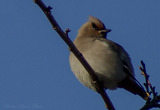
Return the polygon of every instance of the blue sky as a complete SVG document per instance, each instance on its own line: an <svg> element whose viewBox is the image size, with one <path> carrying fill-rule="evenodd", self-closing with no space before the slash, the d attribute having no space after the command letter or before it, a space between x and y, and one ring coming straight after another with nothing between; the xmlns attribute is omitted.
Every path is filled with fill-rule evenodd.
<svg viewBox="0 0 160 110"><path fill-rule="evenodd" d="M105 110L104 103L100 96L96 93L80 84L71 71L68 60L69 52L68 47L53 29L43 13L37 5L31 0L1 0L0 5L0 73L0 109L3 110L98 110ZM71 32L68 34L73 41L76 36L77 31L83 23L87 21L89 15L97 17L103 21L107 28L113 29L108 35L108 38L122 45L130 55L135 70L136 78L142 83L145 81L139 70L140 60L142 60L146 63L147 71L150 75L150 79L153 85L156 86L156 90L160 92L160 75L159 71L160 57L160 48L159 44L160 40L160 1L158 0L90 0L82 0L78 1L72 0L44 0L45 3L53 7L52 12L57 21L63 29L70 28ZM122 89L118 89L113 91L106 90L112 102L117 110L138 110L145 102L138 96L136 96Z"/></svg>

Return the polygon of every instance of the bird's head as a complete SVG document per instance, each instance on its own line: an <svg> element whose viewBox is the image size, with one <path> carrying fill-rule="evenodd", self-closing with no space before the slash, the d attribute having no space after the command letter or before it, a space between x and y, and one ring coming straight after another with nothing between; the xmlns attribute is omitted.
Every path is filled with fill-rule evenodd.
<svg viewBox="0 0 160 110"><path fill-rule="evenodd" d="M79 30L80 37L81 36L83 36L87 37L85 36L89 37L102 38L106 38L107 34L107 33L111 31L110 29L106 29L105 24L104 26L103 22L101 22L98 18L91 16L90 15L88 22L83 25L82 26Z"/></svg>

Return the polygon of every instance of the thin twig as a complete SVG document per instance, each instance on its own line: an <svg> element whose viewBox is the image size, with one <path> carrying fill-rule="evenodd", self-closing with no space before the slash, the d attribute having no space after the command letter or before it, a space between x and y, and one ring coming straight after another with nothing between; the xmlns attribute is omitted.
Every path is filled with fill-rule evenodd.
<svg viewBox="0 0 160 110"><path fill-rule="evenodd" d="M146 89L146 90L149 94L148 80L149 76L146 72L146 70L145 65L143 61L141 61L142 68L140 65L139 69L140 69L142 73L141 74L145 76L145 82L147 83L144 83L144 85Z"/></svg>
<svg viewBox="0 0 160 110"><path fill-rule="evenodd" d="M60 36L65 42L69 47L70 49L73 53L78 59L90 75L92 78L93 82L95 82L95 86L98 93L100 94L104 101L108 110L115 110L114 106L113 105L105 91L103 87L102 86L102 85L94 73L94 71L84 58L83 56L78 50L72 42L68 36L68 31L65 32L67 33L63 32L63 31L56 21L52 14L51 13L51 9L50 5L48 8L41 0L33 0L42 10L45 14L50 22L53 28Z"/></svg>
<svg viewBox="0 0 160 110"><path fill-rule="evenodd" d="M68 37L68 33L71 31L68 27L65 31L66 36Z"/></svg>

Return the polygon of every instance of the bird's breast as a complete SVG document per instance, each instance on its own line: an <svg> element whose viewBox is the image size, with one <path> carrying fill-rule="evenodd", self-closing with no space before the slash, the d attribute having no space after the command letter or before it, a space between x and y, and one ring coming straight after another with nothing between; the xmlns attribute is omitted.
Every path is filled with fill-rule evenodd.
<svg viewBox="0 0 160 110"><path fill-rule="evenodd" d="M122 63L117 53L110 48L110 45L105 42L102 42L98 40L93 41L95 42L89 42L88 46L84 47L86 48L81 48L80 50L82 54L87 61L93 69L95 72L100 81L102 81L105 88L109 88L112 89L116 88L117 84L118 83L123 79L126 77L125 73L123 72ZM74 73L79 80L85 85L92 89L94 88L91 82L91 79L88 73L73 54L71 54L70 57L70 62L71 68Z"/></svg>

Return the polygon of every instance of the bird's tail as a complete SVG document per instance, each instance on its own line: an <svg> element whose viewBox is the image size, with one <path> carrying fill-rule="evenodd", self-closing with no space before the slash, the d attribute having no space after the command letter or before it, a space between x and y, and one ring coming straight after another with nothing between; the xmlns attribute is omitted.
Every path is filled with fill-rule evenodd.
<svg viewBox="0 0 160 110"><path fill-rule="evenodd" d="M136 95L138 94L140 96L145 100L147 100L149 96L149 93L147 93L139 82L138 83L136 79L136 81L131 79L132 78L127 77L129 78L126 78L122 81L119 83L118 87L123 88L132 93Z"/></svg>

